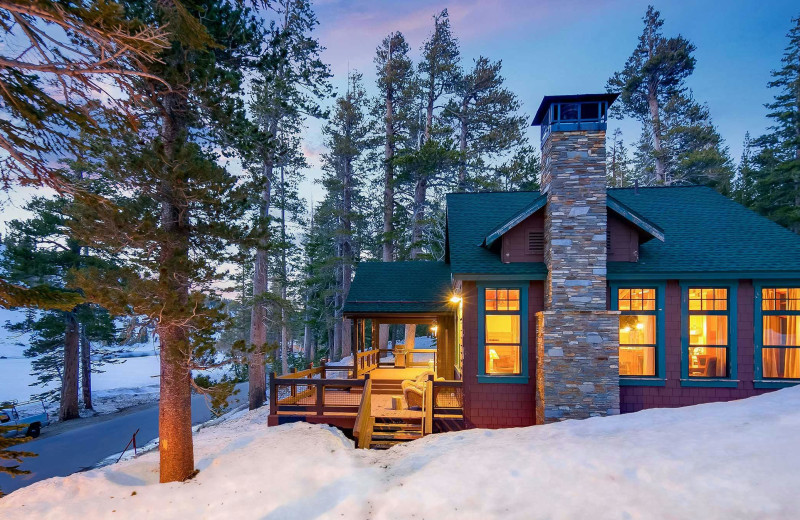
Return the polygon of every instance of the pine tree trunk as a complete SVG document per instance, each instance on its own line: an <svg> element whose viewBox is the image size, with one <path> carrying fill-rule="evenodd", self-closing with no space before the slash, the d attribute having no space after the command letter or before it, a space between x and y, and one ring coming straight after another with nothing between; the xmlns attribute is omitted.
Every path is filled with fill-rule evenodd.
<svg viewBox="0 0 800 520"><path fill-rule="evenodd" d="M344 319L342 322L342 357L344 358L352 355L352 320L348 319Z"/></svg>
<svg viewBox="0 0 800 520"><path fill-rule="evenodd" d="M181 187L176 188L177 180L173 180L177 141L184 128L180 115L185 112L180 95L174 92L164 95L163 107L162 136L166 160L164 180L159 190L162 240L160 246L159 290L165 303L165 310L156 327L160 343L160 393L159 418L160 482L184 481L194 473L193 444L191 426L191 371L189 367L192 351L185 314L189 299L188 275L184 262L189 255L189 233L188 216L181 197Z"/></svg>
<svg viewBox="0 0 800 520"><path fill-rule="evenodd" d="M281 356L282 370L284 374L289 373L288 356L289 352L286 309L287 299L287 285L288 281L287 270L287 257L286 253L288 245L286 239L286 215L285 213L286 207L284 167L282 164L280 169L281 179L281 280L280 286L281 304Z"/></svg>
<svg viewBox="0 0 800 520"><path fill-rule="evenodd" d="M265 351L267 340L267 313L265 297L268 290L268 258L269 238L268 223L271 200L272 158L271 154L265 161L263 176L264 187L261 196L259 215L263 228L256 253L253 276L253 305L251 311L250 344L253 349L249 356L248 362L249 386L248 394L250 411L256 409L263 405L266 393L266 384Z"/></svg>
<svg viewBox="0 0 800 520"><path fill-rule="evenodd" d="M311 298L310 289L306 291L305 298L304 321L303 350L307 361L312 362L314 361L314 353L311 336L312 332L310 322L311 317L310 314L310 302Z"/></svg>
<svg viewBox="0 0 800 520"><path fill-rule="evenodd" d="M79 339L80 335L78 323L74 314L68 311L65 315L64 371L62 380L61 397L59 409L59 420L64 421L79 418L79 413L78 388L79 382L78 378L79 374Z"/></svg>
<svg viewBox="0 0 800 520"><path fill-rule="evenodd" d="M648 104L651 120L653 139L653 144L655 155L656 181L662 184L666 184L667 180L663 152L662 144L661 125L657 95L655 87L648 88Z"/></svg>
<svg viewBox="0 0 800 520"><path fill-rule="evenodd" d="M162 483L186 480L194 472L193 445L191 423L191 373L188 367L189 357L187 350L189 343L186 331L178 326L158 325L157 330L161 345L159 424L160 479Z"/></svg>
<svg viewBox="0 0 800 520"><path fill-rule="evenodd" d="M466 189L466 162L468 129L467 126L467 117L466 113L468 106L468 98L463 98L461 106L461 113L459 117L460 126L459 143L460 161L458 171L458 183L457 192L464 192Z"/></svg>
<svg viewBox="0 0 800 520"><path fill-rule="evenodd" d="M428 179L425 175L419 174L416 181L413 202L412 242L411 247L411 256L412 260L417 259L422 252L422 248L424 221Z"/></svg>
<svg viewBox="0 0 800 520"><path fill-rule="evenodd" d="M89 410L93 410L91 391L91 345L86 334L85 327L81 327L80 343L81 351L81 380L82 394L84 405L84 409Z"/></svg>

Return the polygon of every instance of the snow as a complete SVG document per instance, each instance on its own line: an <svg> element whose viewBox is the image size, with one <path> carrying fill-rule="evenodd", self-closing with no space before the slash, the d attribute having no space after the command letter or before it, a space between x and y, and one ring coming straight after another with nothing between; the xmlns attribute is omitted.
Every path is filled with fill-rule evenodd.
<svg viewBox="0 0 800 520"><path fill-rule="evenodd" d="M353 449L353 443L334 428L302 423L266 428L267 409L240 414L225 423L200 430L195 437L195 458L199 474L187 483L158 484L158 454L154 452L101 469L43 481L17 491L0 501L0 518L124 518L267 518L271 519L336 518L462 518L473 519L514 518L670 519L674 518L733 519L796 519L800 501L800 449L800 386L736 402L707 404L679 409L656 409L625 415L506 430L472 430L431 436L384 452Z"/></svg>

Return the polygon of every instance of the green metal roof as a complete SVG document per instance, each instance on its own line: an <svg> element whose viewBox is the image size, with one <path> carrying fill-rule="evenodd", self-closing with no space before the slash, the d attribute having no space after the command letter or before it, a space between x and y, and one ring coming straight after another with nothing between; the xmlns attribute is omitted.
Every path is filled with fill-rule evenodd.
<svg viewBox="0 0 800 520"><path fill-rule="evenodd" d="M533 205L540 196L538 192L529 192L455 193L447 195L447 218L450 267L454 275L519 275L528 276L533 279L544 279L547 271L543 262L502 263L498 254L481 245L487 237L504 224Z"/></svg>
<svg viewBox="0 0 800 520"><path fill-rule="evenodd" d="M425 313L441 313L452 309L447 305L452 291L450 267L445 263L429 261L404 261L402 262L361 262L357 267L344 309L344 314L369 313L377 314L382 313L410 314Z"/></svg>
<svg viewBox="0 0 800 520"><path fill-rule="evenodd" d="M639 262L608 262L608 278L640 277L649 278L722 277L758 278L771 277L800 278L800 237L786 229L706 187L705 186L639 188L638 193L633 189L608 189L609 207L658 239L641 244ZM512 277L544 278L546 271L544 263L503 263L497 253L480 245L495 232L535 205L540 192L497 193L448 194L447 198L449 259L453 276L468 279L482 276L505 275Z"/></svg>
<svg viewBox="0 0 800 520"><path fill-rule="evenodd" d="M800 276L800 236L761 216L707 187L675 187L639 188L638 195L634 189L610 189L608 194L664 230L664 242L650 241L641 245L638 262L608 262L609 276L672 274L677 277L684 277L691 273L729 273L732 277L749 278L785 276L790 278Z"/></svg>

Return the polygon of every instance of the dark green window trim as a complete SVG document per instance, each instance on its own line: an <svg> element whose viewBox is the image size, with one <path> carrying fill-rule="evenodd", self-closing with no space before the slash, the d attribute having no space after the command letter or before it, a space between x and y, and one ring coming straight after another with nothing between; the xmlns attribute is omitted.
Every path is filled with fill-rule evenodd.
<svg viewBox="0 0 800 520"><path fill-rule="evenodd" d="M665 318L664 314L665 302L666 282L662 281L656 282L624 282L610 281L611 310L618 310L619 305L618 296L618 289L633 288L656 289L656 311L619 311L623 314L656 314L656 376L619 376L619 386L665 386L666 363L665 348Z"/></svg>
<svg viewBox="0 0 800 520"><path fill-rule="evenodd" d="M733 388L738 387L738 360L737 335L738 307L737 303L738 289L738 280L724 282L680 281L681 291L681 386L688 387L710 387ZM690 378L688 374L689 320L689 309L688 294L689 288L728 288L728 311L703 311L709 314L726 314L728 318L728 349L727 354L729 371L727 378Z"/></svg>
<svg viewBox="0 0 800 520"><path fill-rule="evenodd" d="M525 384L529 383L529 372L528 368L529 362L528 333L528 284L509 282L494 282L488 283L480 282L476 284L478 295L477 301L478 309L478 372L477 377L479 383L502 383ZM485 292L486 288L501 289L518 289L520 293L520 366L522 372L518 375L495 375L485 374Z"/></svg>
<svg viewBox="0 0 800 520"><path fill-rule="evenodd" d="M754 384L754 388L784 388L794 386L800 383L800 379L763 379L763 359L762 355L763 341L763 318L764 314L786 314L788 311L762 311L762 289L767 288L800 287L800 280L784 280L754 281L754 375L755 379Z"/></svg>

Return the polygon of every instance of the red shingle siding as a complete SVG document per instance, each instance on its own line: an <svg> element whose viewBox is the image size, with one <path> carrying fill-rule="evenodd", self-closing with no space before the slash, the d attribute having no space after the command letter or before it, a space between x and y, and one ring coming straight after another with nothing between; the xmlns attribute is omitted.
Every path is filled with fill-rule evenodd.
<svg viewBox="0 0 800 520"><path fill-rule="evenodd" d="M532 232L539 232L544 233L544 218L543 211L538 211L521 222L503 235L502 240L501 260L506 263L517 262L544 262L544 252L532 254L529 249L529 234Z"/></svg>
<svg viewBox="0 0 800 520"><path fill-rule="evenodd" d="M665 407L675 407L744 398L770 391L753 387L754 373L754 289L751 280L743 280L739 282L737 297L737 354L739 383L737 388L685 387L680 386L681 370L681 290L678 281L668 281L666 289L665 311L666 369L666 385L662 387L638 387L624 386L620 388L621 409L622 413L632 412L648 408Z"/></svg>
<svg viewBox="0 0 800 520"><path fill-rule="evenodd" d="M639 247L639 239L638 230L631 224L612 212L608 211L608 230L609 238L608 261L634 262L638 261Z"/></svg>
<svg viewBox="0 0 800 520"><path fill-rule="evenodd" d="M529 370L530 382L526 384L511 384L503 383L491 384L477 383L478 357L477 321L478 317L476 283L464 281L462 294L464 309L464 364L463 368L464 400L464 411L467 425L471 427L496 428L534 425L535 389L534 385L536 342L536 326L535 313L543 309L544 299L544 287L541 281L531 282L528 293L528 334Z"/></svg>

